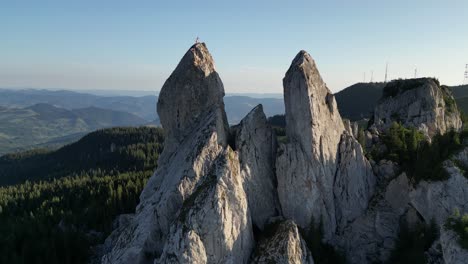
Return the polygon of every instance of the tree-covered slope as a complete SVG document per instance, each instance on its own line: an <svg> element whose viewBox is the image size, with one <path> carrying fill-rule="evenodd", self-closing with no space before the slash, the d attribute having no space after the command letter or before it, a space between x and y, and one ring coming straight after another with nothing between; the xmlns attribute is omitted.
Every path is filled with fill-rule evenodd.
<svg viewBox="0 0 468 264"><path fill-rule="evenodd" d="M335 94L335 99L336 99L339 110L342 117L355 121L368 117L373 110L379 99L381 98L383 89L385 85L384 83L358 83L346 88L339 92Z"/></svg>
<svg viewBox="0 0 468 264"><path fill-rule="evenodd" d="M112 229L112 222L118 215L133 212L139 200L139 196L147 180L153 173L163 145L163 134L161 128L115 128L102 130L89 134L79 141L55 151L38 150L4 156L1 160L2 182L18 184L0 187L0 263L86 263L97 245L103 242Z"/></svg>
<svg viewBox="0 0 468 264"><path fill-rule="evenodd" d="M121 171L152 169L156 166L156 158L158 153L162 150L163 134L161 129L157 128L142 127L136 128L126 128L118 127L117 128L98 130L85 136L77 142L71 144L54 151L39 149L24 152L9 154L0 157L0 185L14 184L21 183L25 181L45 180L51 178L58 178L66 175L79 173L90 170Z"/></svg>

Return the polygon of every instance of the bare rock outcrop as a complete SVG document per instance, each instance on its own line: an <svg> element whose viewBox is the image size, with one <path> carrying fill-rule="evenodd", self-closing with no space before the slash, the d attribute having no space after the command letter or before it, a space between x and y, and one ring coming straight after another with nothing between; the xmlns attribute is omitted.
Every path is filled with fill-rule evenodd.
<svg viewBox="0 0 468 264"><path fill-rule="evenodd" d="M279 197L283 211L285 217L295 220L300 227L308 227L313 220L318 221L323 220L324 229L332 232L336 227L333 193L333 185L334 177L337 167L336 155L338 151L341 135L345 130L343 123L339 114L335 100L323 81L311 56L306 51L301 51L294 59L283 80L286 116L286 132L288 143L280 147L277 163L278 189Z"/></svg>
<svg viewBox="0 0 468 264"><path fill-rule="evenodd" d="M137 208L135 215L124 229L115 230L118 234L110 236L106 244L111 245L111 250L101 258L103 263L147 263L157 259L163 251L172 224L179 214L185 200L192 196L199 182L206 178L219 158L224 152L227 145L228 127L222 101L224 93L223 85L215 70L213 61L204 44L196 44L189 49L175 70L163 86L159 97L158 110L162 124L167 134L164 150L158 162L158 168L145 187L140 197L140 203Z"/></svg>
<svg viewBox="0 0 468 264"><path fill-rule="evenodd" d="M346 255L348 263L385 263L394 248L398 233L400 221L404 214L412 209L408 206L409 200L408 194L410 187L408 177L403 173L388 183L380 186L370 201L370 205L365 212L350 223L335 237L335 243Z"/></svg>
<svg viewBox="0 0 468 264"><path fill-rule="evenodd" d="M382 131L390 127L393 121L400 122L405 126L415 127L422 131L430 138L437 134L443 134L450 130L454 130L458 131L462 125L459 112L454 99L448 87L444 86L440 86L437 80L429 78L419 78L421 79L401 80L396 80L388 83L384 89L384 96L375 108L373 118L375 127Z"/></svg>
<svg viewBox="0 0 468 264"><path fill-rule="evenodd" d="M135 214L118 217L116 228L102 246L102 263L297 263L314 263L312 254L299 231L311 231L311 223L323 225L323 241L344 253L348 263L381 263L386 262L395 246L400 223L417 224L435 219L440 228L450 213L456 208L464 212L468 212L468 179L465 175L468 164L468 148L443 163L450 176L447 180L438 182L421 182L415 186L396 162L382 160L378 162L368 161L361 146L356 139L359 131L357 124L342 120L333 96L322 79L314 61L308 53L301 51L294 59L283 80L286 115L286 142L278 145L275 134L267 121L261 105L257 106L236 126L229 129L223 103L224 87L205 44L197 43L189 49L162 88L157 107L166 135L165 148L158 161L158 168L145 187ZM384 97L375 111L372 132L368 131L366 147L370 148L379 142L379 134L394 121L419 128L429 137L453 129L459 131L461 124L458 110L449 91L432 79L417 79L410 82L391 82L386 88ZM452 232L442 229L439 249L429 254L437 261L442 254L447 264L466 259L466 251L455 244ZM272 224L272 219L282 219Z"/></svg>
<svg viewBox="0 0 468 264"><path fill-rule="evenodd" d="M344 228L352 221L364 213L368 206L374 192L376 182L376 178L373 173L371 165L364 155L361 145L348 133L344 133L341 138L337 160L339 165L337 169L334 181L334 189L333 187L335 205L337 229Z"/></svg>
<svg viewBox="0 0 468 264"><path fill-rule="evenodd" d="M334 97L323 81L311 56L304 51L300 51L293 61L283 80L286 114L286 132L288 143L280 145L276 162L277 170L279 197L284 216L294 220L300 227L309 228L313 221L323 223L326 238L330 239L339 224L351 221L365 210L368 201L372 194L374 182L374 176L369 163L363 155L361 146L346 130L337 108Z"/></svg>
<svg viewBox="0 0 468 264"><path fill-rule="evenodd" d="M262 105L258 105L236 126L232 129L233 133L235 147L239 155L240 164L244 187L247 194L253 224L260 229L263 230L265 223L272 217L277 216L281 213L276 186L275 164L277 143L275 134L268 122L263 110Z"/></svg>
<svg viewBox="0 0 468 264"><path fill-rule="evenodd" d="M247 197L243 187L243 179L240 172L239 162L237 154L228 147L216 160L210 171L197 185L191 196L185 200L175 225L171 227L170 236L166 244L162 256L154 263L247 263L254 245L250 214L248 209Z"/></svg>
<svg viewBox="0 0 468 264"><path fill-rule="evenodd" d="M453 157L452 160L448 160L444 162L444 166L449 175L448 180L432 182L422 181L409 193L412 206L420 213L427 223L433 219L438 223L442 225L449 215L450 216L456 208L457 209L463 212L468 212L468 179L464 174L466 173L462 167L468 166L468 147Z"/></svg>
<svg viewBox="0 0 468 264"><path fill-rule="evenodd" d="M194 127L201 123L204 115L214 109L221 109L224 113L224 105L223 98L225 94L223 84L218 74L215 70L214 62L212 57L204 43L199 43L192 46L182 59L174 71L164 84L160 92L157 105L157 109L160 120L166 134L165 143L171 147L175 147L192 133ZM220 126L225 126L221 129L229 130L226 115L223 114Z"/></svg>
<svg viewBox="0 0 468 264"><path fill-rule="evenodd" d="M445 264L451 264L466 263L468 259L468 250L461 247L458 241L459 237L455 232L442 228L440 236L440 244L442 249L443 257Z"/></svg>
<svg viewBox="0 0 468 264"><path fill-rule="evenodd" d="M288 220L272 224L275 227L269 227L273 229L272 234L266 237L260 241L257 247L251 263L260 264L274 263L281 264L312 264L314 263L312 255L305 242L301 237L297 226L292 220Z"/></svg>

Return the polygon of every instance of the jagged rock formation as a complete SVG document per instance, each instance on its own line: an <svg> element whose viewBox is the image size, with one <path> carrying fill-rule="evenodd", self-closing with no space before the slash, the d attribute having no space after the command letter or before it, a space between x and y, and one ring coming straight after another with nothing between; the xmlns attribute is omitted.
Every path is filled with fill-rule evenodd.
<svg viewBox="0 0 468 264"><path fill-rule="evenodd" d="M377 187L376 194L370 201L370 205L368 209L351 223L343 229L341 233L336 237L336 245L344 252L346 253L348 263L382 263L386 261L390 255L391 251L394 247L398 232L400 219L409 208L407 205L409 201L408 193L410 188L408 180L405 174L402 174L388 183L389 184L382 183Z"/></svg>
<svg viewBox="0 0 468 264"><path fill-rule="evenodd" d="M252 229L246 194L243 189L242 180L237 154L228 147L217 159L208 173L197 185L193 194L185 200L175 224L171 228L169 239L165 246L163 254L155 263L247 263L254 245Z"/></svg>
<svg viewBox="0 0 468 264"><path fill-rule="evenodd" d="M264 224L272 217L279 215L281 212L276 189L275 160L277 144L275 134L268 123L262 106L258 105L236 126L232 129L235 147L239 154L239 158L241 166L241 173L248 199L249 207L252 214L252 220L254 225L263 231Z"/></svg>
<svg viewBox="0 0 468 264"><path fill-rule="evenodd" d="M468 178L464 175L466 172L458 166L468 166L468 147L443 164L450 176L446 181L432 182L421 181L410 194L411 203L428 223L433 219L442 225L448 216L452 214L455 209L457 209L463 212L468 212Z"/></svg>
<svg viewBox="0 0 468 264"><path fill-rule="evenodd" d="M273 229L271 235L267 236L260 241L253 258L252 263L259 264L275 263L278 264L312 264L314 263L312 255L305 242L301 237L297 226L293 221L288 220L286 221L281 221L277 223L273 223L271 229Z"/></svg>
<svg viewBox="0 0 468 264"><path fill-rule="evenodd" d="M395 245L401 222L413 226L436 219L440 228L454 208L468 212L468 180L463 169L468 167L468 148L444 163L450 176L448 180L439 182L421 182L415 186L397 163L385 160L368 161L356 137L359 130L356 123L341 120L334 98L323 81L312 58L303 50L294 59L283 80L285 98L287 142L278 145L275 134L267 121L261 105L257 106L236 126L229 129L223 103L224 87L215 69L213 60L205 45L201 43L191 47L162 88L157 106L161 122L167 134L164 150L160 157L158 169L148 182L140 197L140 202L134 215L125 215L118 218L116 228L103 245L102 263L314 263L311 251L299 232L313 230L311 224L323 223L324 241L346 255L348 263L382 263L387 261ZM375 111L373 128L367 132L366 148L379 143L379 134L394 120L420 128L429 136L462 127L456 106L451 105L451 94L432 79L419 79L410 84L387 85L385 97ZM425 254L434 262L457 263L466 259L467 251L459 247L452 231L441 228L441 236Z"/></svg>
<svg viewBox="0 0 468 264"><path fill-rule="evenodd" d="M421 79L403 80L398 80L390 82L384 89L383 96L379 103L375 108L373 118L375 127L381 131L387 129L394 121L400 122L405 126L410 126L415 127L422 131L430 138L437 134L442 134L452 129L458 131L462 125L459 112L454 99L448 87L440 86L437 80L429 78L419 78Z"/></svg>
<svg viewBox="0 0 468 264"><path fill-rule="evenodd" d="M158 169L148 182L140 197L140 203L132 220L124 230L120 230L120 234L111 236L117 238L107 242L113 247L102 259L103 263L144 263L151 262L159 256L162 252L172 224L177 217L185 201L195 192L199 182L206 178L221 155L224 155L228 137L227 122L223 107L222 98L224 91L223 85L214 69L213 61L204 44L196 44L189 50L162 88L159 98L158 109L162 124L168 135L164 150L160 157ZM199 101L192 102L195 98Z"/></svg>
<svg viewBox="0 0 468 264"><path fill-rule="evenodd" d="M281 145L277 159L278 193L284 216L293 219L300 227L309 228L312 221L323 221L326 238L330 238L337 228L337 212L339 223L346 223L361 213L367 207L368 197L372 196L374 177L370 166L363 155L361 147L350 134L345 133L345 127L337 109L335 100L323 81L312 58L304 51L300 51L293 61L283 80L286 111L286 132L289 143Z"/></svg>
<svg viewBox="0 0 468 264"><path fill-rule="evenodd" d="M458 235L453 232L442 227L440 237L440 244L442 249L444 262L448 264L451 263L457 264L466 263L468 259L468 250L464 249L459 245L458 240Z"/></svg>
<svg viewBox="0 0 468 264"><path fill-rule="evenodd" d="M172 74L166 81L161 90L159 96L157 106L158 115L166 133L166 145L171 146L175 146L192 133L194 127L201 123L203 116L213 109L220 109L224 112L224 86L217 72L215 71L213 59L207 49L205 43L193 45L190 49L184 56ZM222 123L225 130L228 131L227 119L224 113Z"/></svg>
<svg viewBox="0 0 468 264"><path fill-rule="evenodd" d="M344 133L341 137L338 154L337 161L339 165L336 172L335 176L333 189L335 206L335 214L338 232L363 213L367 208L370 200L374 192L376 182L376 178L373 173L372 168L369 162L365 157L361 146L351 135Z"/></svg>

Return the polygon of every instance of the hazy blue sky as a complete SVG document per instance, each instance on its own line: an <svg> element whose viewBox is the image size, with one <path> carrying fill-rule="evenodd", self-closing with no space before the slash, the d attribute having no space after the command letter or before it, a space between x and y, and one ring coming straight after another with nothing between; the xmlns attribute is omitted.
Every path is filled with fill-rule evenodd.
<svg viewBox="0 0 468 264"><path fill-rule="evenodd" d="M315 59L324 78L331 90L337 91L349 85L363 80L365 71L368 82L373 69L375 82L384 79L385 63L389 62L389 79L414 77L414 68L418 68L418 76L436 76L444 83L451 85L460 84L463 80L464 65L468 62L468 0L451 0L336 1L240 1L118 1L88 0L72 1L8 1L0 0L0 87L26 87L88 89L121 89L158 90L197 36L206 43L215 59L218 72L223 80L227 92L282 92L282 79L291 61L300 49L307 50Z"/></svg>

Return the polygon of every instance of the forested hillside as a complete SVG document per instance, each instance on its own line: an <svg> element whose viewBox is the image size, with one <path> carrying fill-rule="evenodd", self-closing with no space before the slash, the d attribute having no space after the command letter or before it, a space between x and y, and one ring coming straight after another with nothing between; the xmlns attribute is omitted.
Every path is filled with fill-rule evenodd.
<svg viewBox="0 0 468 264"><path fill-rule="evenodd" d="M133 212L138 202L141 191L157 165L157 160L163 147L163 131L158 128L139 127L141 128L115 128L102 130L89 134L79 141L55 151L38 150L3 156L0 163L1 181L4 186L0 188L0 263L85 263L96 245L103 242L112 229L112 222L117 215Z"/></svg>

